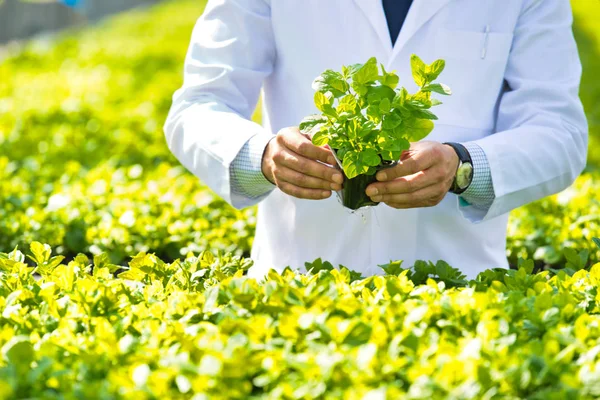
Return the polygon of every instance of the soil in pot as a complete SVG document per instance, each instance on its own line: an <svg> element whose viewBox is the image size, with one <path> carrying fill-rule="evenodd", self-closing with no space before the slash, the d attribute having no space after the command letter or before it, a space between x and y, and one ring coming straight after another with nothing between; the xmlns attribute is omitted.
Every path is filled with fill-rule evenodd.
<svg viewBox="0 0 600 400"><path fill-rule="evenodd" d="M377 182L376 173L372 175L359 175L351 179L346 178L343 185L342 192L342 202L344 206L352 210L356 210L362 207L369 206L375 206L380 203L372 201L369 196L366 195L366 189L370 183ZM377 167L377 171L392 167L398 163L396 162L388 162L387 164L383 164Z"/></svg>

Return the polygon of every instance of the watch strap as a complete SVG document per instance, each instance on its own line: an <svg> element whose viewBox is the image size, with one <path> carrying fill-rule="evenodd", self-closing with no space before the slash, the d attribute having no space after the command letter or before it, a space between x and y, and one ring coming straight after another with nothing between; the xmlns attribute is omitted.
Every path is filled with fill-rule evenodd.
<svg viewBox="0 0 600 400"><path fill-rule="evenodd" d="M459 159L459 169L462 164L467 163L473 165L472 159L468 150L462 144L453 142L444 142L443 144L450 146L454 149ZM456 194L461 194L469 187L461 189L457 184L456 174L455 176L452 185L449 192Z"/></svg>
<svg viewBox="0 0 600 400"><path fill-rule="evenodd" d="M458 156L460 161L463 163L467 163L467 162L472 164L472 160L470 154L463 144L451 142L446 142L442 144L444 144L453 147Z"/></svg>

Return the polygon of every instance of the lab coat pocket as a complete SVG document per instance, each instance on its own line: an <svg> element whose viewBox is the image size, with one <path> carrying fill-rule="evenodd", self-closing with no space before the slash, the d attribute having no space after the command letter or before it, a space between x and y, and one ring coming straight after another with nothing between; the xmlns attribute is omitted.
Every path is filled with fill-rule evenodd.
<svg viewBox="0 0 600 400"><path fill-rule="evenodd" d="M512 44L513 34L506 32L496 32L483 30L479 32L475 31L457 30L447 29L441 28L436 35L436 52L442 55L446 58L459 59L478 60L482 63L505 62L508 56Z"/></svg>
<svg viewBox="0 0 600 400"><path fill-rule="evenodd" d="M436 34L434 46L436 57L446 60L446 68L438 80L448 85L453 92L436 111L441 123L469 128L492 129L495 124L495 106L502 89L504 81L504 75L509 58L513 37L513 33L482 32L445 29L441 28Z"/></svg>

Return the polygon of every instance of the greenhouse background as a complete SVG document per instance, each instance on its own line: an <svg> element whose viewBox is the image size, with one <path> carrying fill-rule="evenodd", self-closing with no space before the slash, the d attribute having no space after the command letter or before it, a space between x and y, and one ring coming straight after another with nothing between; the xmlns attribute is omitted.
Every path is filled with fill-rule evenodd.
<svg viewBox="0 0 600 400"><path fill-rule="evenodd" d="M22 39L35 34L54 31L91 22L108 15L138 6L156 3L159 0L0 0L0 43L4 43L10 40Z"/></svg>

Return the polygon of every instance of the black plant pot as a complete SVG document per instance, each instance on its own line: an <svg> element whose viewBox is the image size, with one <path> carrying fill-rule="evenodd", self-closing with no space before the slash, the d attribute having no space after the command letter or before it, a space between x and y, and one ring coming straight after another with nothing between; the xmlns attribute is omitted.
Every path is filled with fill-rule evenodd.
<svg viewBox="0 0 600 400"><path fill-rule="evenodd" d="M359 175L353 178L349 179L346 177L343 185L341 197L342 197L342 204L346 207L352 210L356 210L362 207L369 206L375 206L380 203L372 201L369 196L366 195L366 188L372 183L377 181L376 174L371 175ZM388 162L385 164L381 164L377 169L377 171L392 167L398 163L394 162Z"/></svg>

